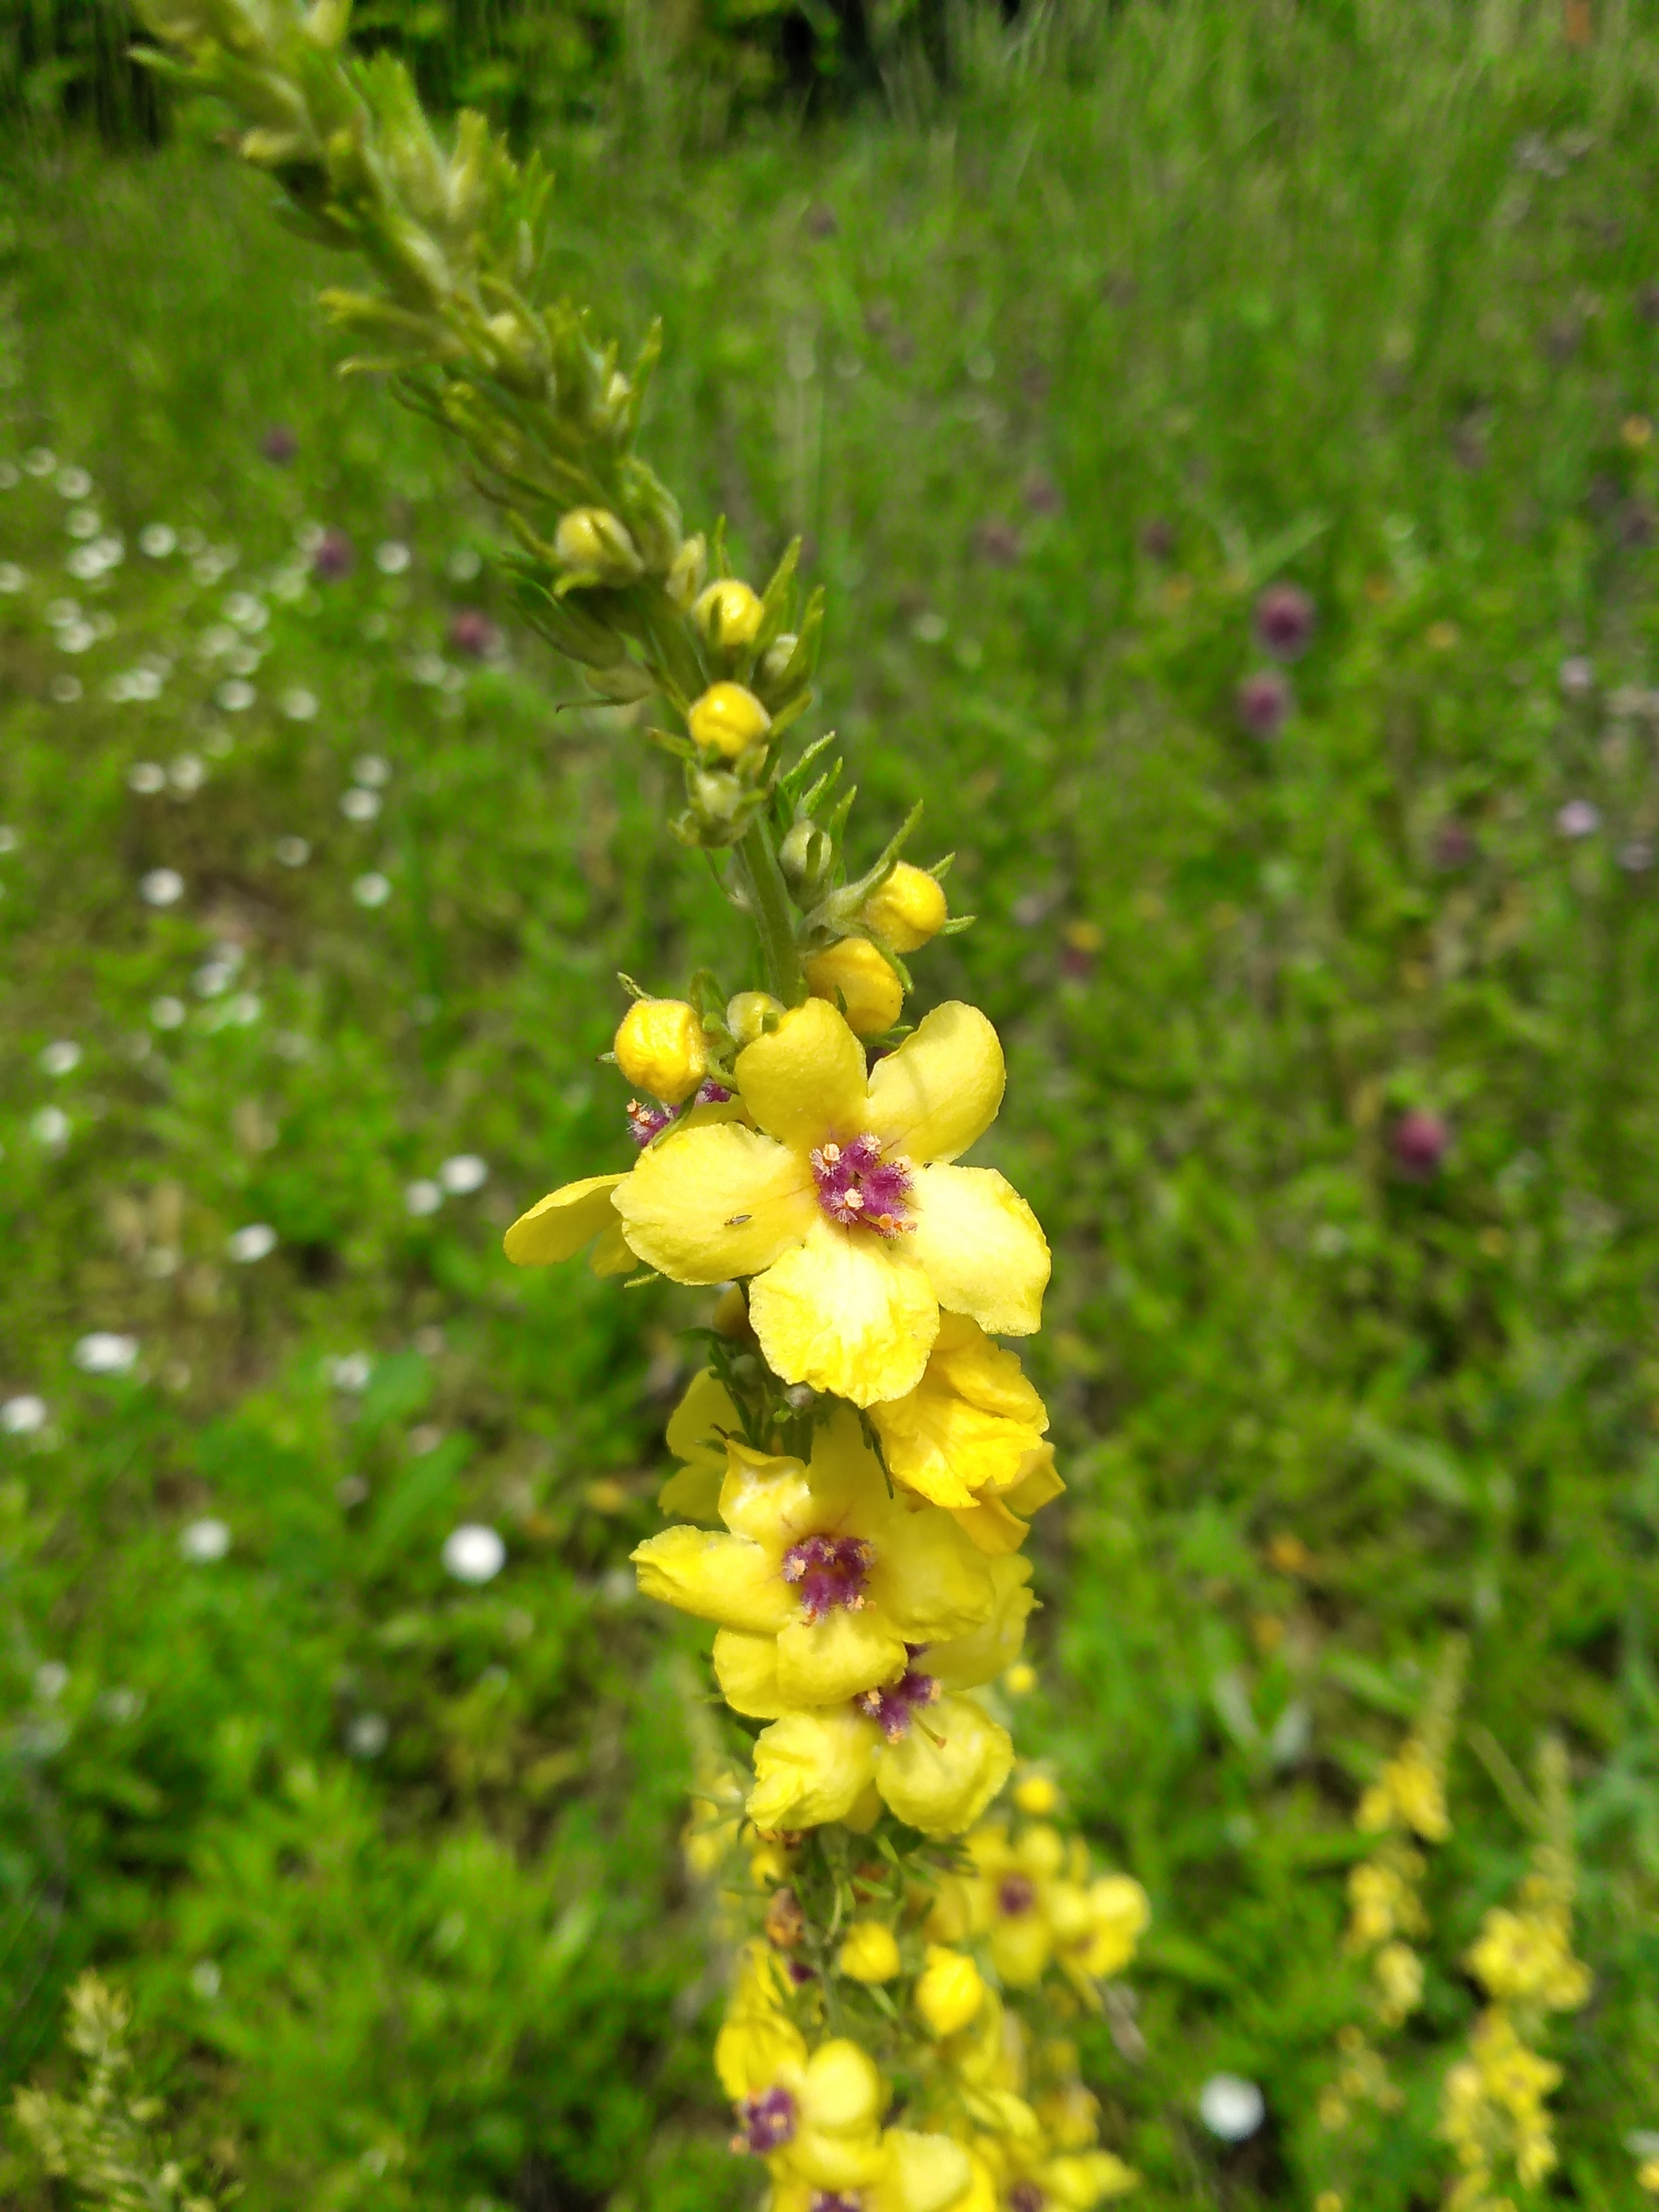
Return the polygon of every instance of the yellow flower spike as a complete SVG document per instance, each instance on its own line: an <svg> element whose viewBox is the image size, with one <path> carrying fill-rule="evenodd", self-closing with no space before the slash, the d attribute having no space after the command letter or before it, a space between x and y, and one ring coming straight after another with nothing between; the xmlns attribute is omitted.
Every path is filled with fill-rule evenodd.
<svg viewBox="0 0 1659 2212"><path fill-rule="evenodd" d="M617 515L605 509L587 506L570 510L561 520L555 537L555 551L562 566L573 574L617 587L635 581L644 572L644 565L628 529Z"/></svg>
<svg viewBox="0 0 1659 2212"><path fill-rule="evenodd" d="M1088 1920L1087 1931L1071 1955L1077 1970L1092 1979L1111 1978L1129 1963L1151 1919L1150 1904L1143 1887L1128 1875L1120 1874L1098 1876L1090 1886L1086 1894Z"/></svg>
<svg viewBox="0 0 1659 2212"><path fill-rule="evenodd" d="M502 1246L507 1260L519 1266L549 1266L569 1258L591 1243L594 1247L589 1265L600 1276L626 1272L636 1263L625 1242L613 1204L613 1194L626 1179L623 1175L608 1175L580 1180L550 1193L518 1218L505 1233Z"/></svg>
<svg viewBox="0 0 1659 2212"><path fill-rule="evenodd" d="M753 693L737 683L720 681L709 687L690 707L687 718L690 736L700 748L734 760L765 739L771 728L771 716Z"/></svg>
<svg viewBox="0 0 1659 2212"><path fill-rule="evenodd" d="M991 1024L975 1009L951 1002L933 1010L901 1046L866 1073L862 1047L833 1007L810 999L738 1055L734 1079L757 1129L730 1123L671 1133L647 1151L616 1193L630 1247L648 1264L677 1282L710 1283L750 1275L750 1317L768 1364L787 1382L802 1382L864 1406L904 1396L920 1382L939 1328L939 1309L969 1315L983 1330L1021 1335L1037 1328L1049 1269L1048 1249L1031 1211L996 1171L953 1164L994 1120L1003 1089L1003 1057Z"/></svg>
<svg viewBox="0 0 1659 2212"><path fill-rule="evenodd" d="M751 643L758 632L763 615L763 601L747 583L733 579L721 579L709 584L696 599L693 611L694 617L706 639L717 647L742 647Z"/></svg>
<svg viewBox="0 0 1659 2212"><path fill-rule="evenodd" d="M919 950L935 936L948 918L948 905L944 888L933 876L910 864L900 860L884 884L866 902L860 919L902 956Z"/></svg>
<svg viewBox="0 0 1659 2212"><path fill-rule="evenodd" d="M976 1963L969 1954L934 1945L927 1950L922 1972L917 1979L914 1994L915 2007L934 2038L945 2039L964 2028L980 2011L986 1997L986 1986Z"/></svg>
<svg viewBox="0 0 1659 2212"><path fill-rule="evenodd" d="M829 1706L895 1680L906 1672L908 1648L950 1646L1010 1610L993 1574L948 1515L929 1507L917 1513L892 1496L850 1410L842 1409L816 1435L811 1463L761 1454L732 1440L718 1508L726 1533L674 1527L643 1542L633 1553L642 1591L738 1633L718 1640L716 1661L727 1696L741 1711L768 1718L791 1708ZM770 1638L772 1651L752 1647Z"/></svg>
<svg viewBox="0 0 1659 2212"><path fill-rule="evenodd" d="M805 964L807 985L813 996L836 1005L839 1000L849 1026L860 1036L882 1036L897 1022L903 1008L904 991L902 981L876 946L866 939L851 935L808 958Z"/></svg>
<svg viewBox="0 0 1659 2212"><path fill-rule="evenodd" d="M1038 2177L1045 2203L1049 2202L1064 2212L1092 2212L1092 2208L1103 2201L1126 2193L1139 2185L1139 2175L1115 2154L1096 2149L1049 2159L1040 2167Z"/></svg>
<svg viewBox="0 0 1659 2212"><path fill-rule="evenodd" d="M644 1090L669 1106L678 1107L701 1085L708 1067L708 1049L702 1021L695 1008L682 1000L636 1000L629 1009L617 1031L613 1046L618 1067L629 1084Z"/></svg>
<svg viewBox="0 0 1659 2212"><path fill-rule="evenodd" d="M770 994L758 989L738 993L729 1000L726 1012L726 1025L739 1048L751 1043L775 1025L786 1012L782 1003Z"/></svg>
<svg viewBox="0 0 1659 2212"><path fill-rule="evenodd" d="M891 1929L883 1922L866 1919L854 1922L847 1929L836 1960L839 1972L849 1978L871 1985L892 1980L901 1970L900 1948Z"/></svg>

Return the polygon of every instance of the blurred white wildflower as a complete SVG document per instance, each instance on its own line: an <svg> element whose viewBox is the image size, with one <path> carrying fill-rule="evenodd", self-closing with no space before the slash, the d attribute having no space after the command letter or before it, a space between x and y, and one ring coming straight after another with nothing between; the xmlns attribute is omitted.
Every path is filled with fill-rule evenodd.
<svg viewBox="0 0 1659 2212"><path fill-rule="evenodd" d="M187 1523L179 1534L179 1548L185 1559L198 1564L209 1564L222 1559L230 1548L231 1533L228 1525L221 1519L209 1516Z"/></svg>
<svg viewBox="0 0 1659 2212"><path fill-rule="evenodd" d="M388 878L378 872L370 872L356 878L353 884L352 895L356 902L365 908L374 908L385 904L391 894L392 886Z"/></svg>
<svg viewBox="0 0 1659 2212"><path fill-rule="evenodd" d="M37 1434L45 1428L48 1417L48 1408L45 1399L34 1394L26 1393L14 1395L0 1402L0 1433L15 1436L27 1436Z"/></svg>
<svg viewBox="0 0 1659 2212"><path fill-rule="evenodd" d="M73 1040L57 1040L44 1048L40 1056L40 1066L48 1076L60 1077L71 1072L81 1063L83 1056L82 1047Z"/></svg>
<svg viewBox="0 0 1659 2212"><path fill-rule="evenodd" d="M185 885L182 875L172 867L162 866L149 871L140 880L138 887L140 897L152 907L163 908L175 904L184 895Z"/></svg>
<svg viewBox="0 0 1659 2212"><path fill-rule="evenodd" d="M497 1531L486 1524L461 1524L446 1540L442 1548L442 1564L452 1577L465 1583L480 1585L493 1579L506 1564L506 1546Z"/></svg>
<svg viewBox="0 0 1659 2212"><path fill-rule="evenodd" d="M253 1223L237 1229L227 1240L227 1251L229 1257L237 1263L245 1265L255 1263L270 1255L276 1248L278 1238L276 1230L268 1223Z"/></svg>
<svg viewBox="0 0 1659 2212"><path fill-rule="evenodd" d="M73 1360L83 1371L96 1375L127 1373L136 1364L139 1351L138 1340L132 1335L106 1331L95 1331L82 1336L73 1347Z"/></svg>
<svg viewBox="0 0 1659 2212"><path fill-rule="evenodd" d="M480 1189L488 1179L489 1171L485 1161L476 1154L463 1154L452 1157L442 1163L438 1170L438 1179L444 1190L453 1194L468 1194Z"/></svg>

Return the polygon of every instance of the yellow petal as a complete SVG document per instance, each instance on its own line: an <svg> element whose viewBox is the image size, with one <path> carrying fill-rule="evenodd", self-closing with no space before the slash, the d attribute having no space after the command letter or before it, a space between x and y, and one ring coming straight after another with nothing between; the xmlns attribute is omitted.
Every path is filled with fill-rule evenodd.
<svg viewBox="0 0 1659 2212"><path fill-rule="evenodd" d="M860 1715L845 1708L787 1713L761 1734L753 1747L757 1781L745 1806L750 1820L762 1830L799 1829L844 1819L860 1798L872 1776L880 1731Z"/></svg>
<svg viewBox="0 0 1659 2212"><path fill-rule="evenodd" d="M878 2126L884 2102L880 2077L874 2063L858 2044L847 2038L836 2038L821 2045L808 2060L800 2101L801 2118L805 2125L822 2133L845 2136L872 2133Z"/></svg>
<svg viewBox="0 0 1659 2212"><path fill-rule="evenodd" d="M868 1128L865 1051L842 1015L825 1000L812 999L784 1014L774 1031L756 1040L738 1055L734 1073L738 1092L758 1127L780 1142L801 1153L829 1139L849 1139Z"/></svg>
<svg viewBox="0 0 1659 2212"><path fill-rule="evenodd" d="M787 1623L796 1611L794 1596L777 1573L775 1562L758 1546L735 1535L690 1527L675 1527L644 1541L633 1553L641 1593L726 1626L758 1633L775 1632Z"/></svg>
<svg viewBox="0 0 1659 2212"><path fill-rule="evenodd" d="M876 1784L888 1808L901 1820L936 1838L954 1836L970 1827L1000 1788L1012 1767L1013 1754L1010 1737L969 1697L946 1697L935 1705L920 1710L898 1742L883 1746L877 1761Z"/></svg>
<svg viewBox="0 0 1659 2212"><path fill-rule="evenodd" d="M1016 1334L1033 1333L1040 1327L1042 1298L1050 1272L1049 1247L1029 1206L997 1170L935 1165L920 1170L913 1180L911 1205L917 1228L905 1241L925 1269L942 1306L968 1315L988 1331Z"/></svg>
<svg viewBox="0 0 1659 2212"><path fill-rule="evenodd" d="M1010 1511L1002 1499L988 1492L978 1504L963 1509L952 1509L953 1518L975 1547L988 1559L994 1559L1018 1552L1030 1532L1030 1524Z"/></svg>
<svg viewBox="0 0 1659 2212"><path fill-rule="evenodd" d="M915 1387L938 1327L938 1304L927 1277L915 1261L912 1237L884 1239L868 1231L839 1229L819 1213L804 1243L789 1250L753 1283L750 1296L750 1320L769 1365L787 1382L805 1382L861 1406L902 1395Z"/></svg>
<svg viewBox="0 0 1659 2212"><path fill-rule="evenodd" d="M1060 2212L1090 2212L1101 2201L1124 2194L1138 2186L1139 2178L1136 2172L1112 2153L1094 2149L1049 2159L1041 2168L1041 2183L1048 2198L1053 2199Z"/></svg>
<svg viewBox="0 0 1659 2212"><path fill-rule="evenodd" d="M657 1494L657 1505L665 1514L706 1526L718 1522L721 1478L719 1473L700 1464L682 1468L662 1485Z"/></svg>
<svg viewBox="0 0 1659 2212"><path fill-rule="evenodd" d="M1023 1371L1018 1355L994 1343L975 1323L963 1316L953 1315L943 1322L930 1362L930 1382L960 1396L985 1414L999 1416L1041 1435L1048 1427L1048 1419L1041 1397Z"/></svg>
<svg viewBox="0 0 1659 2212"><path fill-rule="evenodd" d="M816 1622L795 1621L780 1632L776 1639L776 1679L783 1706L828 1706L894 1680L906 1670L905 1640L878 1610L832 1607Z"/></svg>
<svg viewBox="0 0 1659 2212"><path fill-rule="evenodd" d="M1026 1620L1036 1601L1030 1588L1030 1562L1012 1555L986 1559L983 1567L994 1589L994 1609L988 1620L963 1635L930 1644L919 1666L950 1690L970 1689L993 1680L1018 1657L1023 1644Z"/></svg>
<svg viewBox="0 0 1659 2212"><path fill-rule="evenodd" d="M593 1245L589 1259L589 1266L594 1274L602 1279L634 1272L639 1266L638 1259L628 1245L620 1220L613 1217L602 1229Z"/></svg>
<svg viewBox="0 0 1659 2212"><path fill-rule="evenodd" d="M1030 1987L1039 1982L1053 1953L1052 1933L1040 1910L1034 1906L1015 1915L999 1915L994 1925L991 1939L991 1959L1003 1981L1012 1987Z"/></svg>
<svg viewBox="0 0 1659 2212"><path fill-rule="evenodd" d="M890 2128L884 2136L884 2163L873 2191L873 2212L952 2212L966 2197L974 2175L966 2150L946 2136Z"/></svg>
<svg viewBox="0 0 1659 2212"><path fill-rule="evenodd" d="M550 1265L573 1256L614 1219L611 1194L628 1178L622 1175L608 1175L580 1180L550 1193L520 1217L506 1231L502 1246L509 1261L520 1266Z"/></svg>
<svg viewBox="0 0 1659 2212"><path fill-rule="evenodd" d="M737 1432L740 1425L737 1409L726 1389L712 1370L704 1369L693 1379L666 1427L665 1441L671 1454L678 1460L711 1469L720 1479L726 1468L726 1436Z"/></svg>
<svg viewBox="0 0 1659 2212"><path fill-rule="evenodd" d="M721 1628L714 1637L713 1656L716 1675L724 1698L735 1711L752 1717L774 1719L787 1711L787 1702L778 1693L777 1645L775 1638Z"/></svg>
<svg viewBox="0 0 1659 2212"><path fill-rule="evenodd" d="M948 1514L935 1507L925 1506L915 1511L900 1507L880 1535L868 1583L869 1595L909 1643L928 1643L966 1633L988 1619L994 1601L993 1580L986 1565Z"/></svg>
<svg viewBox="0 0 1659 2212"><path fill-rule="evenodd" d="M1028 1455L1022 1465L1017 1481L1002 1493L1000 1500L1012 1512L1029 1516L1066 1491L1066 1485L1054 1467L1054 1446L1045 1442Z"/></svg>
<svg viewBox="0 0 1659 2212"><path fill-rule="evenodd" d="M1006 1081L1004 1058L994 1028L982 1012L962 1002L946 1002L931 1012L894 1053L878 1061L870 1078L868 1128L881 1137L885 1146L918 1162L951 1161L967 1150L995 1119Z"/></svg>
<svg viewBox="0 0 1659 2212"><path fill-rule="evenodd" d="M816 1532L817 1517L813 1486L808 1471L799 1459L759 1453L733 1438L728 1444L726 1470L720 1493L720 1515L729 1528L763 1546L775 1562L800 1535Z"/></svg>
<svg viewBox="0 0 1659 2212"><path fill-rule="evenodd" d="M617 1189L615 1203L633 1249L646 1263L676 1282L706 1285L763 1270L821 1218L809 1172L787 1150L738 1123L728 1123L676 1133L647 1150Z"/></svg>

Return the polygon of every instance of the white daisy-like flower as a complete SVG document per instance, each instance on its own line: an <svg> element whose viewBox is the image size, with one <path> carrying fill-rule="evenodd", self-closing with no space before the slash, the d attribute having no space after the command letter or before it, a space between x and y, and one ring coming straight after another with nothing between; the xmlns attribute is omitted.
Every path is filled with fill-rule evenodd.
<svg viewBox="0 0 1659 2212"><path fill-rule="evenodd" d="M40 1065L44 1073L54 1077L60 1077L71 1072L81 1064L83 1055L82 1048L76 1042L64 1039L49 1043L40 1054Z"/></svg>
<svg viewBox="0 0 1659 2212"><path fill-rule="evenodd" d="M150 870L140 878L138 888L141 898L148 904L156 908L165 908L174 904L183 896L185 888L184 877L176 870L165 866Z"/></svg>
<svg viewBox="0 0 1659 2212"><path fill-rule="evenodd" d="M1266 2115L1266 2099L1258 2085L1243 2076L1224 2072L1209 2076L1200 2092L1200 2113L1206 2128L1218 2139L1230 2143L1245 2141L1260 2130Z"/></svg>
<svg viewBox="0 0 1659 2212"><path fill-rule="evenodd" d="M378 872L370 872L356 878L352 886L353 899L361 906L369 908L376 908L386 903L391 895L392 886L388 878Z"/></svg>
<svg viewBox="0 0 1659 2212"><path fill-rule="evenodd" d="M372 1356L362 1351L331 1358L327 1364L329 1378L336 1389L351 1395L360 1394L367 1388L373 1371Z"/></svg>
<svg viewBox="0 0 1659 2212"><path fill-rule="evenodd" d="M53 1104L40 1109L32 1116L29 1126L31 1133L36 1141L49 1150L60 1150L66 1142L70 1133L70 1118L62 1109Z"/></svg>
<svg viewBox="0 0 1659 2212"><path fill-rule="evenodd" d="M439 1183L429 1178L421 1178L410 1183L404 1192L405 1208L410 1215L419 1218L429 1216L438 1211L443 1201L444 1193Z"/></svg>
<svg viewBox="0 0 1659 2212"><path fill-rule="evenodd" d="M489 1582L500 1572L507 1561L506 1546L497 1530L485 1524L468 1523L456 1528L446 1540L442 1548L442 1562L448 1574L461 1582L477 1585Z"/></svg>
<svg viewBox="0 0 1659 2212"><path fill-rule="evenodd" d="M404 574L410 567L412 556L410 547L402 541L390 540L383 543L376 548L374 557L377 568L385 574L393 576Z"/></svg>
<svg viewBox="0 0 1659 2212"><path fill-rule="evenodd" d="M275 1228L265 1223L253 1223L237 1229L227 1240L227 1254L233 1261L244 1265L253 1264L269 1256L276 1249L279 1240Z"/></svg>
<svg viewBox="0 0 1659 2212"><path fill-rule="evenodd" d="M179 1547L183 1557L192 1563L207 1564L217 1561L226 1555L231 1545L231 1532L226 1522L216 1517L207 1516L188 1522L179 1533Z"/></svg>
<svg viewBox="0 0 1659 2212"><path fill-rule="evenodd" d="M175 531L166 523L155 522L144 526L140 532L138 540L141 550L149 557L154 559L165 559L177 549L179 541Z"/></svg>
<svg viewBox="0 0 1659 2212"><path fill-rule="evenodd" d="M489 1171L486 1162L479 1156L469 1153L452 1157L442 1163L438 1170L438 1179L444 1190L453 1194L469 1194L477 1191L487 1182Z"/></svg>
<svg viewBox="0 0 1659 2212"><path fill-rule="evenodd" d="M46 1426L48 1418L48 1407L45 1399L31 1392L14 1395L0 1402L0 1433L20 1437L39 1434Z"/></svg>
<svg viewBox="0 0 1659 2212"><path fill-rule="evenodd" d="M128 1373L136 1364L139 1354L139 1340L131 1334L96 1330L82 1336L74 1346L72 1355L75 1364L89 1375L110 1375Z"/></svg>
<svg viewBox="0 0 1659 2212"><path fill-rule="evenodd" d="M383 1716L374 1712L364 1712L353 1717L345 1731L346 1747L352 1756L369 1760L376 1758L384 1751L389 1740L389 1726Z"/></svg>
<svg viewBox="0 0 1659 2212"><path fill-rule="evenodd" d="M349 819L358 823L366 823L374 820L381 811L382 800L378 792L354 786L343 793L339 801L340 811Z"/></svg>

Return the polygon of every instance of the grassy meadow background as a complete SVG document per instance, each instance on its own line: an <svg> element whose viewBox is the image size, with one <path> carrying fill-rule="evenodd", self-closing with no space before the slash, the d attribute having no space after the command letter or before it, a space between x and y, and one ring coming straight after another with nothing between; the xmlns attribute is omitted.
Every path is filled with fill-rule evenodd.
<svg viewBox="0 0 1659 2212"><path fill-rule="evenodd" d="M913 42L843 98L749 100L638 42L574 104L536 110L558 177L550 274L630 339L665 319L647 447L696 525L721 515L750 574L799 530L830 600L821 718L846 740L869 848L915 797L976 927L920 962L924 997L972 996L1004 1030L1011 1091L985 1158L1028 1192L1056 1249L1048 1327L1028 1356L1054 1412L1070 1494L1038 1524L1037 1688L1018 1718L1103 1858L1146 1883L1157 1918L1132 1979L1141 2034L1092 2035L1091 2071L1152 2208L1312 2207L1332 2155L1317 2107L1362 1989L1341 1945L1356 1797L1408 1724L1449 1635L1472 1642L1424 2007L1401 2042L1408 2101L1366 2172L1364 2212L1438 2203L1437 2081L1477 2009L1460 1955L1526 1865L1524 1775L1547 1729L1571 1749L1592 2002L1559 2023L1560 2171L1541 2196L1599 2211L1642 2203L1632 2132L1659 2129L1659 15L1424 0L1132 0L1017 22L957 16L945 87ZM738 941L708 882L662 838L669 764L515 628L489 577L491 527L434 434L374 384L342 385L313 297L337 267L289 240L193 113L157 149L36 120L0 155L0 1396L15 1408L0 1443L0 2085L69 2081L63 1994L93 1962L134 1998L140 2075L199 2186L250 2209L671 2212L750 2203L707 2064L720 1988L678 1851L700 1642L634 1596L626 1553L655 1523L663 1419L696 1363L704 1300L506 1267L501 1226L555 1182L624 1163L616 969L665 990ZM1310 593L1318 618L1277 735L1243 726L1255 594L1281 579ZM1263 2085L1267 2124L1231 2148L1199 2124L1198 2087L1219 2069ZM466 1521L501 1531L506 1568L476 1588L444 1571L443 1540ZM0 2199L31 2212L62 2202L17 2130L0 2137ZM1440 1116L1450 1140L1432 1173L1402 1173L1394 1137L1411 1111ZM84 1365L96 1332L137 1341L123 1372Z"/></svg>

